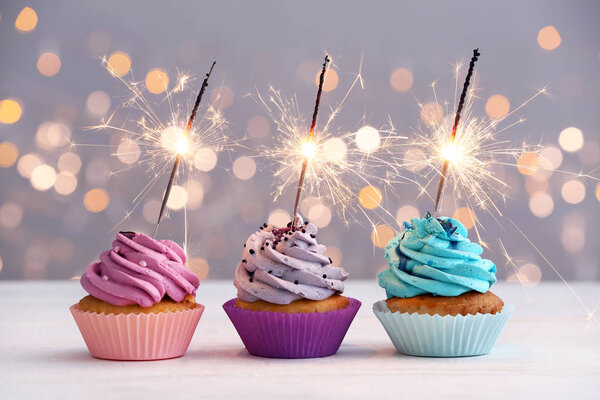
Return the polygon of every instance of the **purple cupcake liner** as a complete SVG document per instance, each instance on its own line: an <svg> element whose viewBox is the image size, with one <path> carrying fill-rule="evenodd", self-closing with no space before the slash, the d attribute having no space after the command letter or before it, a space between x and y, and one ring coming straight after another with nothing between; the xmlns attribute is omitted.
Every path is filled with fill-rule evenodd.
<svg viewBox="0 0 600 400"><path fill-rule="evenodd" d="M340 346L361 304L358 300L349 297L350 303L346 308L324 313L296 313L290 314L278 312L245 310L237 307L235 298L222 305L236 329L248 352L256 356L274 358L311 358L328 356L336 353Z"/></svg>

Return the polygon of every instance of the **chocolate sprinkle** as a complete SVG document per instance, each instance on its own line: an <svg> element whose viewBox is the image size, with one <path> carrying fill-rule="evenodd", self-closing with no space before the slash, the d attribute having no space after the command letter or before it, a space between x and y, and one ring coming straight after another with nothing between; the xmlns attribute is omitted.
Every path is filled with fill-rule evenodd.
<svg viewBox="0 0 600 400"><path fill-rule="evenodd" d="M331 258L328 258L330 264L332 264L333 263Z"/></svg>
<svg viewBox="0 0 600 400"><path fill-rule="evenodd" d="M314 234L310 234L311 239L312 238L316 238L316 235Z"/></svg>
<svg viewBox="0 0 600 400"><path fill-rule="evenodd" d="M250 254L254 254L256 252L252 249L250 249L249 252Z"/></svg>
<svg viewBox="0 0 600 400"><path fill-rule="evenodd" d="M327 278L327 275L325 274L324 273L322 277L325 279Z"/></svg>
<svg viewBox="0 0 600 400"><path fill-rule="evenodd" d="M242 263L246 263L248 261L246 259L242 259L241 261Z"/></svg>
<svg viewBox="0 0 600 400"><path fill-rule="evenodd" d="M300 281L296 280L295 279L294 284L298 285L296 284L299 284L299 282Z"/></svg>

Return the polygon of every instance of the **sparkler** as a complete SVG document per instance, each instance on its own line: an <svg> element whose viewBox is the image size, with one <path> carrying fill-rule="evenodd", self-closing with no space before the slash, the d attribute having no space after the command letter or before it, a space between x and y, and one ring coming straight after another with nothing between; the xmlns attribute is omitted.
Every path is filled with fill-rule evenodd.
<svg viewBox="0 0 600 400"><path fill-rule="evenodd" d="M186 112L186 108L179 102L175 100L175 96L181 96L196 78L179 70L173 87L167 87L168 79L164 80L166 94L162 100L168 104L168 117L162 119L152 102L146 97L143 83L117 74L111 67L106 58L102 59L104 67L125 86L128 95L119 108L99 124L87 129L113 132L121 137L121 143L113 154L128 166L110 173L114 175L139 166L143 166L152 171L152 175L132 201L133 206L117 224L115 228L128 218L150 191L157 181L171 168L169 184L162 203L158 223L167 213L168 192L172 188L176 176L180 175L185 167L186 171L200 170L207 171L203 161L210 159L216 160L217 154L223 150L229 148L234 142L226 135L227 121L220 110L214 105L209 105L201 112L199 105L203 92L206 88L205 83L196 98L196 102L187 109L193 112ZM120 123L115 122L121 117L121 109L141 115L135 120L128 119ZM75 146L104 146L100 145L71 144ZM129 127L129 121L135 121L135 126ZM212 72L213 64L208 75Z"/></svg>
<svg viewBox="0 0 600 400"><path fill-rule="evenodd" d="M456 137L457 129L464 104L467 92L474 69L475 63L480 55L479 49L473 49L473 56L471 59L468 71L463 87L455 117L454 124L452 130L450 142L450 146L453 146ZM444 162L438 187L435 202L434 212L437 212L440 198L450 158L447 156Z"/></svg>
<svg viewBox="0 0 600 400"><path fill-rule="evenodd" d="M186 144L185 146L179 148L174 163L170 176L167 187L164 194L153 237L156 237L157 232L168 200L175 177L177 173L182 154L187 148ZM206 75L199 92L189 119L185 129L185 143L187 143L187 138L189 137L191 128L195 118L202 98L208 84L208 81L211 75L216 62L214 61L209 71Z"/></svg>
<svg viewBox="0 0 600 400"><path fill-rule="evenodd" d="M314 148L313 139L322 92L325 77L330 59L328 55L325 55L325 60L322 66L322 70L319 79L319 84L312 119L308 140L304 143L303 148L304 155L305 157L302 166L292 216L291 230L294 230L297 218L296 215L303 186L307 167L309 161L314 155Z"/></svg>
<svg viewBox="0 0 600 400"><path fill-rule="evenodd" d="M276 128L278 134L274 136L274 145L260 148L260 157L269 161L275 166L274 177L277 183L273 195L275 201L292 186L296 189L295 213L301 206L301 192L311 193L315 200L311 207L318 207L327 214L329 205L348 224L350 214L359 212L371 220L365 209L359 206L358 195L360 188L386 182L382 166L389 165L395 141L407 139L393 131L364 126L356 132L341 130L336 127L336 120L355 89L364 87L362 64L339 103L329 109L327 115L323 117L323 110L319 106L319 95L316 104L324 122L315 130L317 113L313 112L313 124L309 124L301 112L296 98L285 99L279 91L270 86L268 94L264 96L257 92L255 99L263 108ZM356 137L362 135L363 131L367 131L368 148L362 147ZM333 60L329 59L329 69L334 66ZM326 76L318 84L325 80Z"/></svg>

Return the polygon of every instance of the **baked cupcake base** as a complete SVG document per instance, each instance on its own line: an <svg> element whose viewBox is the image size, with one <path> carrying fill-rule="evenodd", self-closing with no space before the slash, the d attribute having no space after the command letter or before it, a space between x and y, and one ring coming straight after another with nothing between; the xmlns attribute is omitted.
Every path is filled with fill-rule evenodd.
<svg viewBox="0 0 600 400"><path fill-rule="evenodd" d="M238 299L233 299L225 303L223 307L236 329L248 352L256 356L275 358L309 358L329 356L337 352L361 304L357 299L341 297L348 300L348 306L326 312L294 312L286 313L278 311L259 311L242 308L236 305Z"/></svg>
<svg viewBox="0 0 600 400"><path fill-rule="evenodd" d="M444 316L447 315L455 316L481 313L482 314L495 314L501 311L504 304L502 300L490 291L483 293L473 291L469 291L458 296L449 297L437 296L430 294L419 295L411 298L403 298L393 297L385 300L389 310L392 312L404 312Z"/></svg>
<svg viewBox="0 0 600 400"><path fill-rule="evenodd" d="M78 304L80 310L90 312L110 314L139 314L143 313L148 314L153 313L170 312L185 311L195 308L197 304L194 296L188 294L181 302L177 302L171 299L166 297L158 303L146 308L140 306L136 304L123 306L116 306L89 295L81 299Z"/></svg>
<svg viewBox="0 0 600 400"><path fill-rule="evenodd" d="M92 356L103 359L114 360L143 361L173 358L183 356L189 346L197 325L204 310L204 306L200 304L195 304L186 310L178 311L143 313L102 313L82 310L79 304L74 304L70 310Z"/></svg>
<svg viewBox="0 0 600 400"><path fill-rule="evenodd" d="M505 304L500 312L483 314L449 315L445 316L403 312L391 312L385 300L381 300L373 305L373 311L380 321L398 352L410 355L432 357L457 357L483 355L490 352L514 310L514 306Z"/></svg>
<svg viewBox="0 0 600 400"><path fill-rule="evenodd" d="M329 297L329 298L322 300L299 299L288 304L275 304L260 300L253 302L246 302L239 299L236 300L236 307L248 310L259 311L266 311L286 313L320 313L329 312L345 308L350 304L349 298L337 294Z"/></svg>

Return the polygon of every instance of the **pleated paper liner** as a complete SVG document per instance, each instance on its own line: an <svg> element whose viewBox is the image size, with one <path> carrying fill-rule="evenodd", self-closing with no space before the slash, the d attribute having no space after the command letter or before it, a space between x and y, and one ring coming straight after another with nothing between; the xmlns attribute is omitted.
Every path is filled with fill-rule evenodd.
<svg viewBox="0 0 600 400"><path fill-rule="evenodd" d="M82 311L77 303L69 308L78 326L91 355L97 358L112 360L128 360L133 361L156 360L172 358L183 356L189 346L196 327L205 308L203 305L198 304L192 309L183 311L142 314L108 314Z"/></svg>
<svg viewBox="0 0 600 400"><path fill-rule="evenodd" d="M388 308L386 302L382 300L373 304L373 311L382 324L398 352L409 355L433 357L453 357L472 356L488 354L491 350L514 310L514 306L505 304L501 312L494 314L486 314L447 316L410 313L391 312Z"/></svg>
<svg viewBox="0 0 600 400"><path fill-rule="evenodd" d="M229 300L222 306L234 325L248 352L256 356L275 358L309 358L329 356L337 352L361 304L358 300L350 298L350 303L346 308L324 313L286 313L266 311L258 311L248 310L236 307L236 299Z"/></svg>

